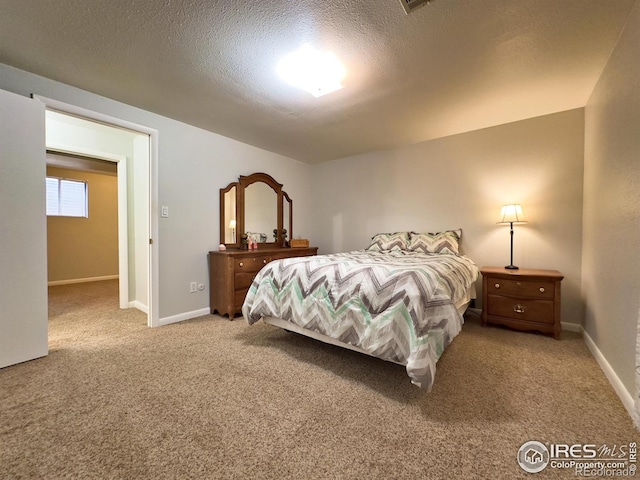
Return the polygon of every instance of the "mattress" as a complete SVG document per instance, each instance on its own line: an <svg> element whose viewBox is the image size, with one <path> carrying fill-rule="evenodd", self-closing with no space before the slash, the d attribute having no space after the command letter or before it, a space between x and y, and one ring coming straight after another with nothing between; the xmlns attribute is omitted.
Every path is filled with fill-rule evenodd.
<svg viewBox="0 0 640 480"><path fill-rule="evenodd" d="M461 309L471 298L479 269L465 256L447 254L441 255L402 251L388 252L355 251L339 254L287 259L271 262L256 275L243 305L243 315L250 325L265 317L272 324L390 361L404 365L413 384L428 390L432 388L436 362L446 347L461 330L463 321Z"/></svg>

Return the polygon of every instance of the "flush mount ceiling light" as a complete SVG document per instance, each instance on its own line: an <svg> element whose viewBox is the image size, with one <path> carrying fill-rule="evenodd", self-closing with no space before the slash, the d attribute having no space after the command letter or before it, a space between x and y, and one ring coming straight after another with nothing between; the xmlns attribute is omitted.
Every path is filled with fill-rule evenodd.
<svg viewBox="0 0 640 480"><path fill-rule="evenodd" d="M315 50L308 45L304 45L299 50L288 55L281 60L277 67L278 73L287 83L311 93L315 98L343 88L341 82L345 75L345 68L335 56L329 52L323 52Z"/></svg>

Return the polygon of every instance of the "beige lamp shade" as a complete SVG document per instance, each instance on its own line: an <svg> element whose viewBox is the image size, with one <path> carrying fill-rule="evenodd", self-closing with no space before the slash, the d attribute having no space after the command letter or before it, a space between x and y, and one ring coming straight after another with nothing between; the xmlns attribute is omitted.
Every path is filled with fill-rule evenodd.
<svg viewBox="0 0 640 480"><path fill-rule="evenodd" d="M234 219L230 220L229 224L229 228L235 228L236 226L236 221L237 220Z"/></svg>
<svg viewBox="0 0 640 480"><path fill-rule="evenodd" d="M509 204L502 207L499 220L496 224L526 224L527 222L525 218L520 204Z"/></svg>

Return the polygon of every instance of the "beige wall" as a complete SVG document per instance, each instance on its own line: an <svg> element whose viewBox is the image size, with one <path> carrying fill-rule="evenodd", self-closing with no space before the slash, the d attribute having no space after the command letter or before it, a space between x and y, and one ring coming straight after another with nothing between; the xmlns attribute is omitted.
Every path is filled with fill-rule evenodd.
<svg viewBox="0 0 640 480"><path fill-rule="evenodd" d="M112 176L58 168L47 167L47 176L88 181L88 194L89 218L58 217L54 216L47 217L48 263L48 276L49 282L72 280L118 275L118 240L117 217L117 176Z"/></svg>
<svg viewBox="0 0 640 480"><path fill-rule="evenodd" d="M616 47L613 52L585 109L585 153L583 271L582 292L586 306L585 329L629 393L635 397L634 360L640 299L640 64L640 3L636 3Z"/></svg>
<svg viewBox="0 0 640 480"><path fill-rule="evenodd" d="M366 247L371 236L377 232L410 230L433 231L456 228L463 228L462 248L479 266L488 265L504 266L509 263L509 226L496 226L501 206L508 203L521 203L530 224L515 227L514 264L524 267L557 269L563 273L562 320L568 322L582 324L583 308L580 296L582 199L584 140L584 109L569 111L448 137L387 151L382 151L321 164L315 167L313 195L314 209L312 242L323 252L349 251Z"/></svg>

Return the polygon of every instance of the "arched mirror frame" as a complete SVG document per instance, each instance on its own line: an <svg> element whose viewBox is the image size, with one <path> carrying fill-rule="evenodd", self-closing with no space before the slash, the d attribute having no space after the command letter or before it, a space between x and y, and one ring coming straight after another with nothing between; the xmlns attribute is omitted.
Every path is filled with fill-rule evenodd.
<svg viewBox="0 0 640 480"><path fill-rule="evenodd" d="M246 232L245 225L245 189L252 184L258 182L263 182L275 191L277 197L277 237L275 241L258 244L258 249L262 246L275 247L284 247L287 238L292 238L292 227L293 209L292 200L287 193L282 190L283 185L279 183L272 177L265 173L255 173L247 176L240 176L238 182L232 182L225 188L220 190L220 240L229 248L242 248L241 239L242 234ZM225 214L225 194L229 192L234 187L236 187L236 234L235 243L226 243L223 241L226 237L225 233L227 228ZM288 212L288 219L284 219L284 202L287 202ZM282 232L287 224L286 239ZM270 237L272 237L272 232L265 232Z"/></svg>

